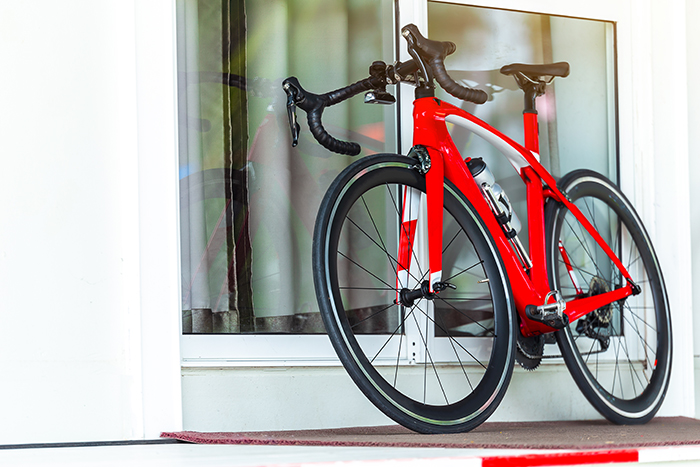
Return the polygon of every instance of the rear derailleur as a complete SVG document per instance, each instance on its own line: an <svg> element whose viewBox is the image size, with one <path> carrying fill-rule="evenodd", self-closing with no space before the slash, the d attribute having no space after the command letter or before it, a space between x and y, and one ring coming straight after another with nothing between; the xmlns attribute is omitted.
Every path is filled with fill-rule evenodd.
<svg viewBox="0 0 700 467"><path fill-rule="evenodd" d="M597 340L600 344L600 351L604 351L608 349L612 330L611 323L613 315L613 308L611 303L595 310L576 322L576 332L580 335L584 335L589 338ZM593 296L608 292L610 289L606 282L596 276L590 281L588 296Z"/></svg>

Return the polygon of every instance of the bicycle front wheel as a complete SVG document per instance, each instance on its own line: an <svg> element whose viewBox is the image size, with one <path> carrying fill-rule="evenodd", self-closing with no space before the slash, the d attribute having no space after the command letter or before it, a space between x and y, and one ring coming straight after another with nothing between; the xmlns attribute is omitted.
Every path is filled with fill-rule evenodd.
<svg viewBox="0 0 700 467"><path fill-rule="evenodd" d="M395 421L415 431L426 433L444 433L468 431L485 421L501 401L511 377L514 358L516 321L509 283L493 240L471 205L449 182L445 182L443 237L443 280L455 286L432 297L419 299L410 307L396 304L401 290L416 289L428 277L427 236L421 221L405 223L404 212L421 212L418 219L425 219L425 178L413 167L417 160L397 155L376 155L360 160L341 173L329 189L322 203L315 227L313 253L315 286L324 323L335 350L352 379L373 404ZM400 253L402 236L410 239L411 248ZM404 269L407 278L399 279Z"/></svg>
<svg viewBox="0 0 700 467"><path fill-rule="evenodd" d="M644 423L651 419L661 406L668 386L671 366L671 328L669 307L664 282L657 258L648 236L632 205L611 181L592 171L581 170L570 173L560 181L559 186L589 220L618 257L641 289L640 293L596 310L557 332L556 338L567 366L579 388L592 405L610 421L620 424ZM545 211L550 282L553 290L560 290L565 299L592 296L622 287L627 283L610 259L565 207L550 200Z"/></svg>

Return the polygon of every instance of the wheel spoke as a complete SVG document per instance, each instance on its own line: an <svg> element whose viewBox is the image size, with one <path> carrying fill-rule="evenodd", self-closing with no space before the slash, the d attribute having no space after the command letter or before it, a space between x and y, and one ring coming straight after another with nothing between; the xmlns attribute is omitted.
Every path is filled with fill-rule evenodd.
<svg viewBox="0 0 700 467"><path fill-rule="evenodd" d="M408 316L412 315L415 308L415 305L406 316L404 316L399 324L390 335L381 347L372 358L370 361L370 363L374 362L375 360L383 350L387 346L389 342L403 326Z"/></svg>
<svg viewBox="0 0 700 467"><path fill-rule="evenodd" d="M373 277L378 280L384 284L389 288L393 290L395 290L394 288L382 279L380 278L375 274L371 272L367 269L352 259L342 252L338 251L339 256L340 255L356 266L369 274Z"/></svg>
<svg viewBox="0 0 700 467"><path fill-rule="evenodd" d="M452 309L471 321L475 324L482 328L484 331L491 332L493 337L495 337L495 334L493 332L482 325L478 321L471 317L467 315L456 307L450 303L438 296L436 299L439 300L447 305Z"/></svg>
<svg viewBox="0 0 700 467"><path fill-rule="evenodd" d="M375 313L374 313L351 325L352 329L356 327L360 324L378 315L383 313L388 309L389 309L394 306L397 306L394 304L390 304Z"/></svg>
<svg viewBox="0 0 700 467"><path fill-rule="evenodd" d="M414 314L413 319L415 323L419 333L421 341L423 344L425 352L424 371L424 390L423 403L425 404L426 400L427 384L427 365L428 361L429 361L433 370L444 397L447 404L449 404L447 397L438 373L433 360L430 354L430 350L427 344L426 338Z"/></svg>
<svg viewBox="0 0 700 467"><path fill-rule="evenodd" d="M659 371L668 372L668 365L656 365L659 360L668 358L670 336L667 325L664 292L657 261L631 205L608 182L588 170L565 177L560 183L568 188L568 195L619 258L639 286L643 286L643 294L630 296L594 311L570 324L570 338L561 340L562 354L585 396L609 419L618 423L629 423L635 420L647 421L656 412L668 384L668 375L653 375ZM546 219L552 242L563 241L570 258L570 264L565 263L559 254L552 255L550 261L553 280L552 286L571 299L576 297L566 268L571 267L582 281L581 286L586 297L602 294L625 286L625 279L600 245L592 239L585 229L566 208L555 208L547 210L548 216L554 213L556 217ZM558 252L547 244L548 251Z"/></svg>
<svg viewBox="0 0 700 467"><path fill-rule="evenodd" d="M450 335L448 330L441 326L432 318L426 313L420 309L418 310L425 315L427 320L433 323L442 331L447 335L450 341L455 343L471 357L476 362L483 368L486 369L486 365L478 360L474 355L451 336Z"/></svg>
<svg viewBox="0 0 700 467"><path fill-rule="evenodd" d="M409 238L411 238L410 231L406 231L404 225L402 221L402 215L396 202L389 186L385 184L386 189L391 199L394 209L396 213L399 224L400 234L406 235ZM419 270L422 270L416 253L412 245L409 246L410 250L414 260ZM399 192L409 188L399 186ZM409 210L411 209L412 205L409 205Z"/></svg>
<svg viewBox="0 0 700 467"><path fill-rule="evenodd" d="M461 369L468 383L471 390L473 391L474 388L472 384L468 374L466 370L455 346L455 341L453 337L449 335L449 331L444 331L448 336L448 338L454 353L459 363ZM479 361L468 351L467 352L475 361ZM444 329L444 326L440 325L436 322L436 326L439 326L440 329ZM459 346L466 351L461 345ZM460 344L457 342L458 346Z"/></svg>
<svg viewBox="0 0 700 467"><path fill-rule="evenodd" d="M480 261L475 264L464 269L453 275L448 277L448 278L442 281L447 282L464 273L469 271L478 266L483 264L483 261Z"/></svg>

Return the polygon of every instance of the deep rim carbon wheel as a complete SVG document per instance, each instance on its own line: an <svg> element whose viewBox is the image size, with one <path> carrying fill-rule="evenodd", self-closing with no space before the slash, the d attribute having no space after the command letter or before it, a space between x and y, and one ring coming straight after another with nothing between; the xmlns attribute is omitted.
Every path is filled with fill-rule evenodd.
<svg viewBox="0 0 700 467"><path fill-rule="evenodd" d="M669 383L672 351L670 313L663 278L656 255L641 221L630 203L614 184L604 177L592 171L581 170L570 173L560 181L559 186L590 221L617 255L641 289L641 293L596 310L574 322L555 335L566 364L578 386L590 403L607 419L618 424L644 423L651 419L661 406ZM553 290L560 290L566 300L579 296L592 296L619 288L627 283L612 262L566 208L551 200L545 213L550 282Z"/></svg>
<svg viewBox="0 0 700 467"><path fill-rule="evenodd" d="M314 234L314 280L322 316L331 341L341 361L356 384L375 405L393 420L415 431L426 433L445 433L467 431L484 422L501 401L511 377L514 359L516 321L509 283L493 241L472 207L449 182L445 183L443 235L443 280L453 285L435 296L418 298L412 306L395 304L402 291L417 290L428 275L427 240L420 222L407 227L416 229L410 263L398 266L400 235L409 235L401 221L404 208L412 210L411 199L425 200L425 178L413 167L417 160L397 155L375 155L359 160L339 175L329 189L321 205ZM397 272L404 265L408 270L408 283L397 288Z"/></svg>

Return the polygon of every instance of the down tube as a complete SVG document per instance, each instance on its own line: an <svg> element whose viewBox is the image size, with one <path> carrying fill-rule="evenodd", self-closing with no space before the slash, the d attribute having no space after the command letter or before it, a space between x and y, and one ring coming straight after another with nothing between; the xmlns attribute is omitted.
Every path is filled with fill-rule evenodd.
<svg viewBox="0 0 700 467"><path fill-rule="evenodd" d="M499 250L507 265L512 287L515 294L519 312L524 310L525 305L543 304L546 294L550 291L548 280L540 280L533 282L520 262L509 241L503 233L502 229L485 201L481 192L448 135L448 141L443 148L443 152L447 153L445 167L446 176L462 190L479 212L480 216L486 221L493 236L499 238ZM526 156L527 150L499 132L478 119L453 106L446 114L446 122L461 126L481 137L501 152L513 166L521 177L530 179L528 185L541 183L539 179L533 180L538 174L534 173ZM542 190L536 191L538 202L543 205ZM537 261L533 268L545 267L539 258L532 258ZM532 192L527 202L534 202ZM546 269L536 277L546 276ZM546 327L544 332L551 332L552 328ZM523 171L527 172L528 177L524 177ZM525 298L518 300L518 295ZM533 191L528 186L528 192ZM528 212L532 207L528 206Z"/></svg>
<svg viewBox="0 0 700 467"><path fill-rule="evenodd" d="M473 177L457 152L442 152L445 156L445 175L470 201L475 208L493 237L507 271L517 310L521 318L520 323L522 335L533 335L552 332L552 328L541 323L528 320L525 314L525 306L544 303L544 299L549 290L548 283L543 285L544 291L537 290L514 251L510 242L503 232L502 228L491 211Z"/></svg>

